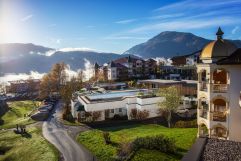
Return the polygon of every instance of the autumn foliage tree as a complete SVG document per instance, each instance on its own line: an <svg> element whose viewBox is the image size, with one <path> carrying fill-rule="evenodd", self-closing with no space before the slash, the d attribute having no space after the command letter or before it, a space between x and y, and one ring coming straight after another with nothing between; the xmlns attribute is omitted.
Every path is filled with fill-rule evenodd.
<svg viewBox="0 0 241 161"><path fill-rule="evenodd" d="M62 85L65 85L67 77L66 74L67 65L65 63L61 62L62 63L57 63L53 65L52 70L51 68L50 72L44 75L41 81L40 88L40 98L45 98L53 94L53 92L55 92L60 93L60 89Z"/></svg>
<svg viewBox="0 0 241 161"><path fill-rule="evenodd" d="M76 77L72 77L70 81L66 82L65 85L61 86L60 91L61 98L65 105L64 111L63 114L63 119L70 121L74 121L73 120L71 113L70 106L69 106L71 102L72 96L73 93L81 89L82 87L82 79L77 77L76 79Z"/></svg>
<svg viewBox="0 0 241 161"><path fill-rule="evenodd" d="M53 90L52 84L53 84L51 77L51 74L49 73L47 74L45 74L42 79L40 85L40 92L39 96L42 100L43 99L51 95Z"/></svg>

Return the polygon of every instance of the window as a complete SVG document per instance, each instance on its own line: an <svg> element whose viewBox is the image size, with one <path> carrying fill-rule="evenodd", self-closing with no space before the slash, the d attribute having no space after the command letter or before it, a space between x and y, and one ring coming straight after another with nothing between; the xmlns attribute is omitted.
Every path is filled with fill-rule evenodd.
<svg viewBox="0 0 241 161"><path fill-rule="evenodd" d="M83 111L80 112L80 117L83 118L85 118L85 112Z"/></svg>
<svg viewBox="0 0 241 161"><path fill-rule="evenodd" d="M122 112L122 108L119 108L119 112Z"/></svg>
<svg viewBox="0 0 241 161"><path fill-rule="evenodd" d="M114 109L111 109L110 112L113 113L114 113Z"/></svg>

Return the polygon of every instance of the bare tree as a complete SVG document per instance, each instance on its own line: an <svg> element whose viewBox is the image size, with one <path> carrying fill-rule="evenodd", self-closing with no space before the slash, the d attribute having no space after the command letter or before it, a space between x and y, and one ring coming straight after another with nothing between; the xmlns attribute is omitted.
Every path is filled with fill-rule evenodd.
<svg viewBox="0 0 241 161"><path fill-rule="evenodd" d="M0 84L0 93L2 94L6 94L7 93L6 88L6 83L2 82Z"/></svg>

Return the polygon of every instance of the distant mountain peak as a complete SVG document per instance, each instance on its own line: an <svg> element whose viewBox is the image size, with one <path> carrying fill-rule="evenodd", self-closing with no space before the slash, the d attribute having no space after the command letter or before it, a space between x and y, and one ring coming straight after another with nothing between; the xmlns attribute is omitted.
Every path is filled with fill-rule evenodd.
<svg viewBox="0 0 241 161"><path fill-rule="evenodd" d="M206 39L188 32L167 31L164 31L145 42L135 46L123 53L125 54L129 54L136 55L140 56L144 58L148 58L153 57L153 58L158 57L164 57L169 58L174 56L181 55L189 54L202 49L205 45L211 41L211 40ZM232 42L236 44L239 47L241 47L241 41L239 40L233 40Z"/></svg>

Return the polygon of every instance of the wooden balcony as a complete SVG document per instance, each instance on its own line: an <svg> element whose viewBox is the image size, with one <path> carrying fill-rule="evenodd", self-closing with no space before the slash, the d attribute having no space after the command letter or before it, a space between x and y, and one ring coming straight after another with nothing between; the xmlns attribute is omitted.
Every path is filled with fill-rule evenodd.
<svg viewBox="0 0 241 161"><path fill-rule="evenodd" d="M223 132L225 133L215 133L211 134L211 138L216 138L223 139L227 139L228 135L227 132Z"/></svg>
<svg viewBox="0 0 241 161"><path fill-rule="evenodd" d="M226 93L228 90L228 84L212 84L212 92L217 93Z"/></svg>
<svg viewBox="0 0 241 161"><path fill-rule="evenodd" d="M200 109L199 110L199 117L201 117L205 119L207 119L208 114L208 110Z"/></svg>
<svg viewBox="0 0 241 161"><path fill-rule="evenodd" d="M203 91L207 91L207 82L203 82L205 81L201 82L200 83L200 89L198 90Z"/></svg>
<svg viewBox="0 0 241 161"><path fill-rule="evenodd" d="M212 112L211 113L212 122L213 121L226 122L226 121L227 115L226 117L227 113L226 112L214 111Z"/></svg>

